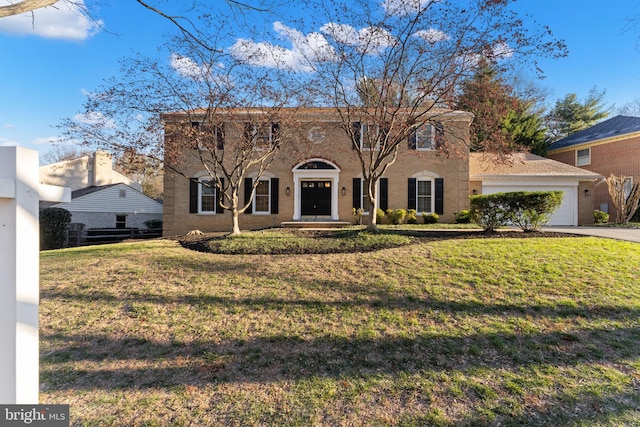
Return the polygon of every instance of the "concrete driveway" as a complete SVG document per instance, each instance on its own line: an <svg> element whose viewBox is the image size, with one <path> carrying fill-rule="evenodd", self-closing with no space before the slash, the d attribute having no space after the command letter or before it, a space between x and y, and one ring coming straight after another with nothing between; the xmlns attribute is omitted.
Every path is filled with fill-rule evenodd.
<svg viewBox="0 0 640 427"><path fill-rule="evenodd" d="M574 227L568 226L564 227L560 226L543 227L543 231L551 232L572 233L572 234L585 235L622 240L640 243L640 228L629 228L607 227Z"/></svg>

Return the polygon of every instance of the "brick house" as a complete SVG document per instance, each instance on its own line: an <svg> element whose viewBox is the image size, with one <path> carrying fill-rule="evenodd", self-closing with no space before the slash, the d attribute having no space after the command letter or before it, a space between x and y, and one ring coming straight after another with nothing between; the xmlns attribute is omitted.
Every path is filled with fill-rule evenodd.
<svg viewBox="0 0 640 427"><path fill-rule="evenodd" d="M600 174L607 178L610 174L627 177L630 183L640 176L640 118L619 115L557 141L552 144L548 152L547 156L552 159ZM596 186L594 190L594 209L610 213L610 218L615 218L616 213L605 182Z"/></svg>
<svg viewBox="0 0 640 427"><path fill-rule="evenodd" d="M279 226L288 222L322 221L329 222L354 222L353 208L362 208L369 214L368 200L363 195L361 166L349 136L344 130L333 108L313 108L297 111L295 126L273 121L270 132L278 131L280 136L280 148L274 160L262 178L249 210L240 217L241 229L256 229ZM399 146L398 159L379 181L377 207L383 209L415 209L419 212L438 213L443 222L453 222L455 212L468 208L469 182L469 126L473 116L465 112L439 110L432 112L431 124L422 127ZM198 149L184 141L182 161L179 167L185 176L172 172L169 166L165 175L163 228L166 236L183 234L194 229L205 231L228 231L231 225L231 213L221 210L216 201L217 189L204 187L200 182L212 179L197 157ZM223 149L225 143L238 143L243 137L242 126L231 125L227 122L246 122L248 117L221 113L223 117L214 119L224 127L224 141L219 141L218 148ZM166 115L165 120L165 144L169 143L168 129L181 119L178 115ZM247 199L256 171L248 174L240 197ZM447 155L436 149L436 134L441 135L451 154ZM363 135L373 129L365 123L354 123L358 128L356 134ZM197 120L198 116L190 113L189 121Z"/></svg>

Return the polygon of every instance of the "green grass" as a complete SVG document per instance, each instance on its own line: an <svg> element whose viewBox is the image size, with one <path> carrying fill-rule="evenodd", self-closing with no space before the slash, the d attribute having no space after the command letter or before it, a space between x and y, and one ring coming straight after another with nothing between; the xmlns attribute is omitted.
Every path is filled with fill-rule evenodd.
<svg viewBox="0 0 640 427"><path fill-rule="evenodd" d="M436 240L390 233L409 240L400 245L362 253L274 255L230 255L193 252L167 240L41 252L41 402L71 405L72 425L205 425L506 426L539 425L568 426L609 426L640 425L640 250L637 244L596 238L476 238ZM360 237L348 234L337 240L354 240ZM260 236L246 236L254 246Z"/></svg>

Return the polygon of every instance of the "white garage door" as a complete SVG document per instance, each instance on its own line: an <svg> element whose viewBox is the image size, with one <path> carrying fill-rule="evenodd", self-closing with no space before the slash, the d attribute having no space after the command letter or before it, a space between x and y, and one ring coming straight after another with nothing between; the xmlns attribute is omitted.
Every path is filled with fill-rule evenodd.
<svg viewBox="0 0 640 427"><path fill-rule="evenodd" d="M564 191L563 200L561 205L557 211L552 215L547 225L570 226L577 226L577 186L536 186L514 185L502 185L484 184L482 190L483 194L488 194L500 192L527 191Z"/></svg>

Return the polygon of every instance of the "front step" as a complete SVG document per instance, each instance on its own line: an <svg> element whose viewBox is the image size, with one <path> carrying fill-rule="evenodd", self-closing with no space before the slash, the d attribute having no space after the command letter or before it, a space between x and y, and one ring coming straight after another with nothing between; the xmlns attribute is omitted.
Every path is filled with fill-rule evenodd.
<svg viewBox="0 0 640 427"><path fill-rule="evenodd" d="M281 225L284 228L338 228L350 226L354 224L344 221L291 221L289 222L282 222Z"/></svg>

